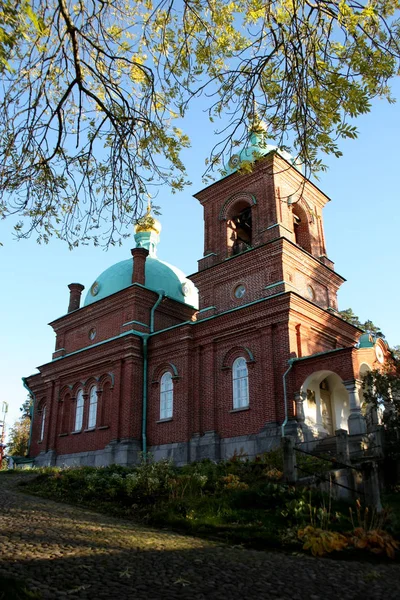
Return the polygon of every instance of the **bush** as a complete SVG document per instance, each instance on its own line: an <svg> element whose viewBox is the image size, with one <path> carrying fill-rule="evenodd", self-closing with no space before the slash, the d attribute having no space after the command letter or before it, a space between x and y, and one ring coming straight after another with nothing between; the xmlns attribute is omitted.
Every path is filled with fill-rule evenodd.
<svg viewBox="0 0 400 600"><path fill-rule="evenodd" d="M168 481L169 491L169 495L171 499L181 499L185 497L195 497L203 494L203 490L207 484L208 480L207 476L196 470L191 473L185 474L177 474Z"/></svg>
<svg viewBox="0 0 400 600"><path fill-rule="evenodd" d="M133 472L127 474L125 480L125 488L127 496L136 502L153 502L157 497L169 495L170 486L169 482L175 476L175 470L170 461L166 460L155 462L151 459L147 462L143 461Z"/></svg>
<svg viewBox="0 0 400 600"><path fill-rule="evenodd" d="M303 549L309 549L314 556L322 556L333 551L338 551L342 550L348 546L348 541L346 537L339 533L325 530L311 526L307 526L305 529L298 532L299 538L304 541Z"/></svg>
<svg viewBox="0 0 400 600"><path fill-rule="evenodd" d="M239 454L228 461L217 463L207 460L177 468L168 461L155 462L149 458L133 469L114 465L104 468L85 467L60 469L52 468L41 469L34 483L28 483L29 490L58 500L82 504L125 517L134 517L152 525L169 526L195 534L216 537L258 548L275 546L296 549L301 543L316 555L344 548L365 548L374 553L382 552L391 557L397 548L397 543L375 518L371 519L367 511L357 505L357 526L348 517L348 507L315 490L283 484L279 481L280 450L260 456L254 462ZM346 547L342 536L346 536Z"/></svg>

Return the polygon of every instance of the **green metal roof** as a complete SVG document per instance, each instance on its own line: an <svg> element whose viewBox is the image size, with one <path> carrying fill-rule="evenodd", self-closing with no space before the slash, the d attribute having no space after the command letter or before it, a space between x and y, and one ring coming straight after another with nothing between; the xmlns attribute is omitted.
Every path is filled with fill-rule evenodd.
<svg viewBox="0 0 400 600"><path fill-rule="evenodd" d="M370 333L365 333L360 336L359 341L359 348L369 348L374 346L374 342L373 337Z"/></svg>
<svg viewBox="0 0 400 600"><path fill-rule="evenodd" d="M198 309L198 291L192 282L186 278L182 271L175 267L154 257L147 256L145 266L145 287L159 293L162 292L167 296L173 299L191 306ZM94 281L85 298L84 307L120 291L130 286L132 282L133 259L131 258L115 264L107 269Z"/></svg>
<svg viewBox="0 0 400 600"><path fill-rule="evenodd" d="M286 160L296 168L301 171L301 166L295 158L286 151L281 149L274 145L266 144L265 139L265 134L261 132L260 133L252 132L251 131L248 142L243 149L231 156L227 164L223 165L227 176L244 166L245 163L252 163L261 158L274 151L281 155Z"/></svg>

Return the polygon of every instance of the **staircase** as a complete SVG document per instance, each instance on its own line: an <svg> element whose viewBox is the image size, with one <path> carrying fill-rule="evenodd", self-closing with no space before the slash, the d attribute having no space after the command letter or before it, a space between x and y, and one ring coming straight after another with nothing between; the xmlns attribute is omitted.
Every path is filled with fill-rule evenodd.
<svg viewBox="0 0 400 600"><path fill-rule="evenodd" d="M317 456L323 455L327 456L331 458L336 457L337 454L336 439L335 437L329 437L321 439L318 443L316 443L312 453Z"/></svg>

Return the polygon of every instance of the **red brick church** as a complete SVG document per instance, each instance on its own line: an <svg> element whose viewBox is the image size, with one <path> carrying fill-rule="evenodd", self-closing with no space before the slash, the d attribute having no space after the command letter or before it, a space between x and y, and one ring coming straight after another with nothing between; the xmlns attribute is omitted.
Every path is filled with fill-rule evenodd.
<svg viewBox="0 0 400 600"><path fill-rule="evenodd" d="M226 176L195 195L204 208L204 256L199 260L198 271L189 277L156 256L161 226L149 211L135 226L135 247L128 258L101 273L91 285L82 304L83 285L71 283L68 312L51 323L57 337L53 359L39 368L39 372L23 380L35 399L29 452L38 465L80 465L135 464L140 452L151 452L155 458L170 457L177 465L204 458L223 459L242 451L251 457L278 445L283 433L306 439L326 436L341 428L354 435L365 434L366 426L361 407L362 400L361 379L365 371L385 361L387 346L381 339L376 342L337 314L337 291L344 280L336 271L326 252L322 211L329 198L304 176L288 154L263 143L263 132L253 132L247 147L229 160ZM252 170L241 168L252 161Z"/></svg>

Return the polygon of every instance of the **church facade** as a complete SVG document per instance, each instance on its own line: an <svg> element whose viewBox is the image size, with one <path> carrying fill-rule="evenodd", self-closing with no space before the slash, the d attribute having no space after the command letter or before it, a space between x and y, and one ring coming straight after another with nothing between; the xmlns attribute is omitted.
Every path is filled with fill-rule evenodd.
<svg viewBox="0 0 400 600"><path fill-rule="evenodd" d="M34 399L30 454L38 465L79 465L136 464L142 452L151 452L155 459L170 457L177 465L204 458L223 459L244 451L250 458L279 445L282 434L311 439L332 435L338 429L346 429L350 435L363 435L367 429L362 411L361 378L366 371L384 362L388 351L384 341L375 341L341 318L337 311L337 292L343 280L326 254L322 211L329 198L303 175L287 154L269 146L257 146L258 136L253 134L250 147L230 160L227 176L195 195L204 208L204 255L199 261L198 271L189 277L156 257L161 226L149 211L136 225L136 246L127 259L106 270L94 281L81 304L83 285L71 283L68 313L51 323L56 335L56 347L51 361L23 381ZM240 168L249 159L254 163L249 171Z"/></svg>

